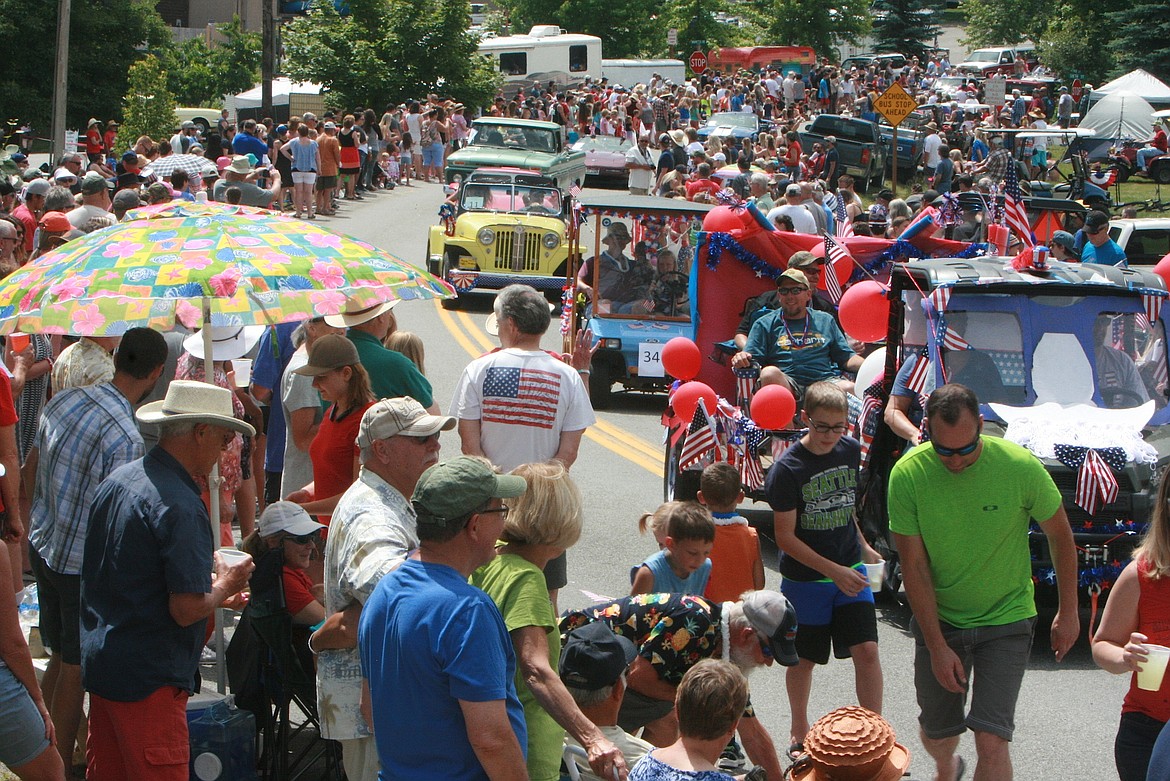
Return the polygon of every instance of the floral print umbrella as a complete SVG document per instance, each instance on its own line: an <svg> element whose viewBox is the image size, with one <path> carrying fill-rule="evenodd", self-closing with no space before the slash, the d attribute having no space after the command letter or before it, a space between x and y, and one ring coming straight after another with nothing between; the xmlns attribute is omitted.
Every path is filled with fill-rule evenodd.
<svg viewBox="0 0 1170 781"><path fill-rule="evenodd" d="M206 324L205 310L214 326L293 321L341 311L347 305L361 307L395 299L450 298L455 293L449 284L367 243L262 210L207 204L173 204L70 242L0 281L0 332L67 333L86 335L117 335L136 325L169 330L177 320L191 329Z"/></svg>

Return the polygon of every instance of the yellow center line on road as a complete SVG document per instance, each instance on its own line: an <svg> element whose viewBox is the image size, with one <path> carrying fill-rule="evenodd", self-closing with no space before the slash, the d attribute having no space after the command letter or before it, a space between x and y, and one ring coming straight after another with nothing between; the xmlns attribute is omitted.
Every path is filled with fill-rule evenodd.
<svg viewBox="0 0 1170 781"><path fill-rule="evenodd" d="M609 422L598 419L595 425L586 430L585 436L603 447L660 478L663 474L661 452L648 443L621 430ZM434 304L442 323L468 355L474 359L495 347L466 312L458 312L454 316L436 300ZM479 349L474 340L484 349Z"/></svg>

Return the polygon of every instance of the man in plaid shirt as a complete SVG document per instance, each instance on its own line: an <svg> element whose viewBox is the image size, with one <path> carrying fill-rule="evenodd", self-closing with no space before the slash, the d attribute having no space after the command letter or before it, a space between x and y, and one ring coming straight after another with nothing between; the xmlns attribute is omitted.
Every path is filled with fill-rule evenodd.
<svg viewBox="0 0 1170 781"><path fill-rule="evenodd" d="M67 767L71 767L83 700L80 649L80 575L90 503L99 484L115 469L144 455L144 446L132 408L154 389L168 355L163 335L145 327L127 330L114 357L115 373L111 381L68 389L54 396L44 408L34 443L25 464L26 493L33 495L30 516L30 554L38 587L44 641L52 650L46 678L57 681L54 687L46 687L45 699L57 731L57 747Z"/></svg>

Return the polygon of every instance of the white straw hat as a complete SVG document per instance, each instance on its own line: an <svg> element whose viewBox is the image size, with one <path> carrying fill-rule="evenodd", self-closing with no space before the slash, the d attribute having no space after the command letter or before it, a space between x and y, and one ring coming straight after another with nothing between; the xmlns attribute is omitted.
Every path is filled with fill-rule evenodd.
<svg viewBox="0 0 1170 781"><path fill-rule="evenodd" d="M256 344L264 333L265 325L253 326L211 326L213 360L218 361L235 359L246 355ZM184 349L195 357L201 359L205 358L203 334L201 329L187 337L183 343Z"/></svg>
<svg viewBox="0 0 1170 781"><path fill-rule="evenodd" d="M220 426L250 436L255 435L255 429L249 424L234 417L231 390L202 382L182 380L175 380L169 384L165 398L145 405L136 412L137 419L144 423L159 423L190 420Z"/></svg>

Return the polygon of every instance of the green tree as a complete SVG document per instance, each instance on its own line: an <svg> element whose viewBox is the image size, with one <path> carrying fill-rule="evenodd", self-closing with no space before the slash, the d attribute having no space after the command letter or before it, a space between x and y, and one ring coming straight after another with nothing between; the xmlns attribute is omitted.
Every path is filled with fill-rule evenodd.
<svg viewBox="0 0 1170 781"><path fill-rule="evenodd" d="M127 89L127 75L130 65L141 56L140 47L155 48L169 39L169 31L156 10L154 0L73 0L71 13L67 115L67 127L84 129L90 116L105 120L119 116L122 101ZM48 128L52 109L57 3L37 0L0 0L0 50L8 52L0 81L0 105L4 118L19 117L30 121L43 132Z"/></svg>
<svg viewBox="0 0 1170 781"><path fill-rule="evenodd" d="M1170 78L1170 15L1164 2L1151 2L1147 0L1134 0L1124 7L1107 14L1109 28L1113 30L1113 47L1116 53L1118 64L1127 71L1140 67L1161 78Z"/></svg>
<svg viewBox="0 0 1170 781"><path fill-rule="evenodd" d="M1049 18L1058 18L1049 0L978 0L978 2L964 2L961 7L967 19L966 36L962 42L971 48L1012 45L1027 39L1040 40L1048 25ZM1089 29L1082 26L1082 35Z"/></svg>
<svg viewBox="0 0 1170 781"><path fill-rule="evenodd" d="M499 78L485 58L477 54L477 40L469 31L469 7L466 0L349 0L350 14L341 18L330 3L316 3L307 15L294 20L284 28L285 68L293 80L313 81L327 87L327 100L336 107L371 106L379 109L385 104L436 92L472 105L483 105L493 96Z"/></svg>
<svg viewBox="0 0 1170 781"><path fill-rule="evenodd" d="M834 0L828 3L815 0L764 0L756 6L765 18L763 42L771 44L811 46L818 56L827 56L835 60L837 43L844 41L856 43L870 30L870 17L867 0Z"/></svg>
<svg viewBox="0 0 1170 781"><path fill-rule="evenodd" d="M719 0L674 0L666 8L663 14L656 44L660 45L663 53L667 51L666 31L675 28L678 32L678 44L675 48L676 53L681 53L684 57L691 51L690 47L693 41L705 41L708 49L718 47L734 45L739 42L739 28L716 20L714 16L715 12L725 7Z"/></svg>
<svg viewBox="0 0 1170 781"><path fill-rule="evenodd" d="M664 3L653 0L624 0L618 4L611 0L504 0L501 4L508 12L514 33L525 33L535 24L557 24L570 32L587 34L601 37L604 55L608 58L636 57L658 55L666 51L665 33L668 27L659 17L664 11ZM690 44L683 39L680 32L680 42Z"/></svg>
<svg viewBox="0 0 1170 781"><path fill-rule="evenodd" d="M936 22L938 6L935 0L877 0L873 5L874 18L873 31L876 52L897 52L908 56L917 56L925 61L927 49L931 47L940 30Z"/></svg>
<svg viewBox="0 0 1170 781"><path fill-rule="evenodd" d="M154 139L167 139L173 132L176 122L174 98L167 86L167 76L158 59L152 55L147 55L129 68L128 79L128 88L123 106L123 122L119 130L116 148L130 148L140 136L147 135Z"/></svg>
<svg viewBox="0 0 1170 781"><path fill-rule="evenodd" d="M1088 15L1074 15L1067 6L1062 6L1052 17L1046 31L1037 47L1040 61L1067 80L1080 78L1099 85L1115 67L1110 46L1102 46L1100 41L1085 35L1085 29L1105 30L1105 20L1095 12Z"/></svg>
<svg viewBox="0 0 1170 781"><path fill-rule="evenodd" d="M242 23L237 15L232 22L216 27L224 39L209 47L203 38L190 39L178 45L172 44L161 47L156 53L167 74L168 86L180 106L220 106L224 97L253 87L260 77L261 35L244 31Z"/></svg>

